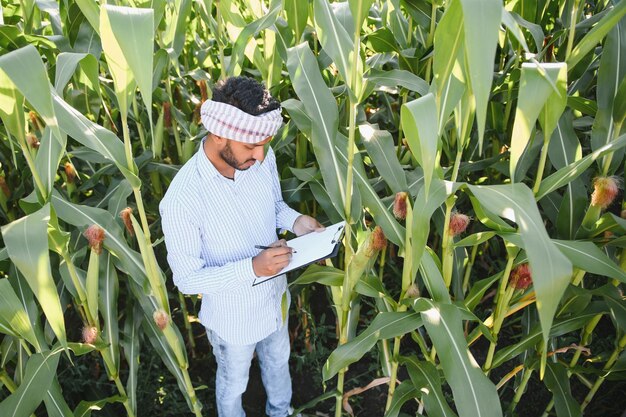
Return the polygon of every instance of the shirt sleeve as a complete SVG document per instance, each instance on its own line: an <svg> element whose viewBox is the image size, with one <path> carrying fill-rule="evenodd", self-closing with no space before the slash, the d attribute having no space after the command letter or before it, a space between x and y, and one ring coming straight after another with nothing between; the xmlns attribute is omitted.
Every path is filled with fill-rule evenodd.
<svg viewBox="0 0 626 417"><path fill-rule="evenodd" d="M295 221L301 214L287 205L283 200L277 168L275 155L272 149L270 147L267 153L266 160L268 163L272 180L272 189L274 197L276 218L276 228L282 229L286 229L293 232L293 226Z"/></svg>
<svg viewBox="0 0 626 417"><path fill-rule="evenodd" d="M163 200L160 206L160 210L165 241L168 254L167 259L172 270L174 283L183 294L215 294L236 289L242 285L251 285L256 276L252 266L252 258L247 258L237 261L227 263L222 266L207 266L201 255L202 241L199 225L181 204L175 201L167 201Z"/></svg>

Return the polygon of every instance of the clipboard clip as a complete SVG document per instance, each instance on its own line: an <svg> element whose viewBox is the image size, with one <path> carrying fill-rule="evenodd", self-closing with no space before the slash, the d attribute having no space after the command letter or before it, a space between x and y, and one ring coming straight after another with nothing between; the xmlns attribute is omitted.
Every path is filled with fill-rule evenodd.
<svg viewBox="0 0 626 417"><path fill-rule="evenodd" d="M341 239L345 226L344 224L343 226L339 227L335 233L331 242L333 244L335 244Z"/></svg>

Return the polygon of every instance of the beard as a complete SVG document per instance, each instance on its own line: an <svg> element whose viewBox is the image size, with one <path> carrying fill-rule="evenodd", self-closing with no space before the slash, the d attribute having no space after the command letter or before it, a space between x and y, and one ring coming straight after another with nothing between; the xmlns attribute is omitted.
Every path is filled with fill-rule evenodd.
<svg viewBox="0 0 626 417"><path fill-rule="evenodd" d="M254 159L250 159L241 163L238 161L233 153L229 141L220 153L220 157L230 166L234 169L244 171L250 168L253 164L248 166L244 166L251 161L255 161Z"/></svg>

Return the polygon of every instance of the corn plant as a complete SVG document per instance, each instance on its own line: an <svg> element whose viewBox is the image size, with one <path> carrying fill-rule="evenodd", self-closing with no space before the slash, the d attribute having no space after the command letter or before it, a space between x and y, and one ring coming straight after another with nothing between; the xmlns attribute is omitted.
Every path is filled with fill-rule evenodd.
<svg viewBox="0 0 626 417"><path fill-rule="evenodd" d="M619 257L606 241L592 238L614 228L597 229L605 204L596 199L603 194L615 195L614 179L606 179L621 166L613 160L622 153L621 114L612 110L621 103L619 58L608 58L612 83L604 93L607 113L601 135L595 118L590 134L604 139L593 141L584 158L573 127L573 117L583 117L583 104L595 103L577 81L584 75L594 78L595 68L588 67L601 38L616 51L610 35L617 36L624 13L621 6L585 10L585 17L602 14L590 31L578 3L564 8L548 3L529 5L454 1L443 4L415 4L390 1L370 9L374 26L351 26L347 3L334 4L335 21L313 17L322 48L333 61L327 75L333 88L344 82L343 109L350 108L350 81L341 70L352 49L358 50L363 40L369 48L361 57L363 67L373 64L363 75L373 88L399 88L402 106L393 143L370 122L389 123L395 112L383 102L360 127L363 148L386 186L369 201L372 178L363 174L354 197L382 228L404 257L399 298L394 300L383 284L366 273L356 286L344 277L341 291L333 289L333 296L352 289L364 296L373 296L380 313L368 328L349 342L342 338L324 368L324 379L338 375L336 415L340 415L345 367L362 357L381 340L395 339L390 365L382 368L390 376L387 414L397 415L401 402L417 396L428 415L452 415L439 386L442 373L453 394L459 415L502 415L497 391L520 372L524 376L515 382L516 396L509 409L513 410L534 370L553 393L558 415L571 409L573 398L562 375L572 375L580 353L575 354L567 366L555 360L559 335L585 327L581 346L589 342L589 330L599 322L598 304L582 303L575 312L566 308L586 273L606 276L614 286L624 281L624 272L608 255ZM311 122L311 142L318 140L323 122L346 119L336 114L333 97L323 92L324 83L307 42L294 47L298 61L288 66L294 87ZM359 168L345 168L333 161L334 170L322 167L343 153L356 155L352 145L332 123L326 136L341 143L316 154L330 202L338 201L332 190L345 181L332 173L351 169L359 180ZM503 269L486 279L472 279L472 268L480 246L491 244L492 239L502 239ZM506 318L521 311L534 316L517 343L498 350L498 336ZM600 168L589 208L575 206L573 183L589 178L595 160ZM498 288L490 316L480 319L472 313L481 297L494 284ZM488 378L491 370L514 357L526 361L496 384ZM467 347L483 336L489 339L488 353L480 369ZM399 357L401 338L411 333L421 351L414 356ZM394 193L405 228L390 218L389 205L380 211L381 202ZM609 372L622 350L619 322L616 318L616 348L604 369ZM398 361L405 364L412 379L395 390ZM602 297L608 313L622 300L609 286ZM570 26L547 34L542 31L559 13ZM469 223L468 212L482 224L474 235L459 239ZM311 282L317 273L328 284L326 274L317 267L304 273L300 282ZM417 168L417 185L412 189L408 172L400 163ZM602 379L597 380L583 404L574 404L580 415ZM478 323L468 335L463 333L464 320ZM622 220L608 213L602 217L614 226ZM321 2L314 2L314 13L328 8ZM543 198L562 209L550 212ZM599 64L598 85L602 84L603 64ZM476 179L474 164L486 175ZM396 145L399 161L389 159ZM352 261L345 258L346 277ZM527 359L530 346L537 353ZM434 220L437 230L429 231ZM327 112L320 118L318 108Z"/></svg>
<svg viewBox="0 0 626 417"><path fill-rule="evenodd" d="M4 352L7 361L14 356L45 354L49 361L59 357L48 354L63 348L71 358L70 349L79 355L89 348L101 353L110 379L115 382L119 395L115 400L122 402L128 415L136 415L136 357L137 335L133 321L142 321L145 333L177 379L192 411L199 416L201 408L189 377L187 357L182 338L176 327L170 324L170 306L163 275L155 256L135 153L137 149L154 149L156 137L151 112L144 113L148 123L141 122L135 90L140 92L145 109L152 108L153 75L154 10L80 3L83 29L91 39L98 39L98 51L68 52L47 56L45 64L37 50L30 44L2 56L3 97L3 120L9 149L19 148L32 175L34 187L30 195L17 196L29 205L24 216L2 227L6 255L10 260L9 279L22 295L24 286L29 286L57 340L45 336L36 310L30 313L31 332L41 335L32 347L26 345L20 333L8 332L18 343ZM52 376L45 379L38 400L23 401L27 392L18 387L3 405L10 409L12 402L17 402L19 415L30 415L43 399L49 413L66 415L69 410L54 379L55 365L49 365ZM125 297L142 312L126 316L131 333L126 335L125 351L131 372L125 386L120 379L120 336L117 311L119 288L118 269L125 278ZM59 291L70 295L84 327L82 334L83 343L74 348L68 343ZM99 110L92 112L90 102L94 97L100 99L110 127L114 128L114 120L121 120L123 141L112 131L94 122ZM81 113L62 97L75 90L66 85L72 80L83 88L86 107ZM98 79L101 64L113 80L107 91ZM135 124L139 137L130 138L129 117L131 106L135 114ZM93 187L90 192L98 202L76 201L76 196ZM55 176L64 158L63 187L55 188ZM126 205L130 193L134 194L138 221ZM80 174L76 152L84 158L86 171ZM54 86L50 81L46 64L55 69ZM107 170L120 173L119 177L102 178ZM150 147L145 142L144 125L153 141ZM76 185L81 176L88 186L81 191ZM68 135L81 146L68 147ZM51 262L58 266L58 271L51 272ZM18 374L26 362L19 360ZM31 69L27 73L19 69L24 65ZM82 263L88 264L86 271L80 268ZM31 113L25 113L25 102ZM18 175L18 162L13 167ZM12 291L9 296L19 301ZM75 48L82 48L76 39ZM27 306L28 298L20 301Z"/></svg>
<svg viewBox="0 0 626 417"><path fill-rule="evenodd" d="M148 340L178 383L192 413L202 414L190 377L184 338L172 320L173 303L181 309L190 353L195 353L186 299L167 283L156 205L179 166L190 158L204 134L197 112L212 83L227 76L245 74L261 78L286 109L287 124L271 143L280 162L296 161L280 169L286 201L326 221L347 220L342 256L299 272L291 285L324 285L336 314L337 344L321 372L330 389L308 407L333 397L335 416L351 411L350 366L373 351L380 359L377 383L388 383L385 416L398 416L406 401L416 401L421 416L514 416L531 380L541 381L554 397L543 414L582 415L608 378L623 369L626 320L622 288L626 278L624 203L614 201L623 180L626 79L626 2L454 0L442 1L402 0L337 1L321 0L120 1L80 2L4 2L0 11L0 97L1 139L0 208L3 217L0 292L0 385L6 392L0 415L32 415L43 401L49 416L82 415L109 402L120 402L128 415L137 415L138 353L141 340ZM69 407L58 382L57 367L61 354L70 358L85 354L99 354L118 395ZM615 329L610 350L597 350L592 341L603 318ZM363 324L362 301L374 306L374 319ZM575 398L569 383L586 386L586 398Z"/></svg>

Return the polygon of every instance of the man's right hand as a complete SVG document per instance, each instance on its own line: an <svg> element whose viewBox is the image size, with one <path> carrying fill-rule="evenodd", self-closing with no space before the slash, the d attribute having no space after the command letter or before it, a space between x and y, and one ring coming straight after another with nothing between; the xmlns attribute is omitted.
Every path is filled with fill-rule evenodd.
<svg viewBox="0 0 626 417"><path fill-rule="evenodd" d="M272 248L263 250L256 256L252 258L253 269L255 274L259 277L266 276L272 276L277 274L289 264L292 256L292 248L288 247L285 240L281 239L271 244Z"/></svg>

